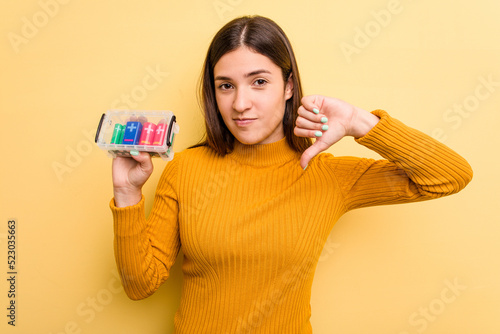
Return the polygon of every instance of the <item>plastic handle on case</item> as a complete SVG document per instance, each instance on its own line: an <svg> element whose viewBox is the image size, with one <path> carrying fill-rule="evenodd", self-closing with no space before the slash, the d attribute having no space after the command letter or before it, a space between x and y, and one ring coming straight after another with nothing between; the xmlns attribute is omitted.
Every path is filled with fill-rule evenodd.
<svg viewBox="0 0 500 334"><path fill-rule="evenodd" d="M174 114L171 119L170 122L167 135L167 146L171 146L172 142L171 141L171 133L173 129L174 123L176 122L176 118Z"/></svg>
<svg viewBox="0 0 500 334"><path fill-rule="evenodd" d="M99 142L98 141L99 136L103 122L105 117L105 113L103 113L100 120L96 134L95 139L95 143Z"/></svg>

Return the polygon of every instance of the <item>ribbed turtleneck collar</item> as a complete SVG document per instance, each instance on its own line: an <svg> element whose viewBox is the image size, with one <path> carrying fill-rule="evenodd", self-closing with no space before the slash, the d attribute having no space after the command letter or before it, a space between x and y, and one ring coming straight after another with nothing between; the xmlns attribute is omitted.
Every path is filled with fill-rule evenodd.
<svg viewBox="0 0 500 334"><path fill-rule="evenodd" d="M286 137L274 143L267 144L247 145L235 141L233 153L228 154L231 158L243 164L250 165L258 167L262 167L274 165L281 165L295 159L300 159L300 154L292 149L287 142Z"/></svg>

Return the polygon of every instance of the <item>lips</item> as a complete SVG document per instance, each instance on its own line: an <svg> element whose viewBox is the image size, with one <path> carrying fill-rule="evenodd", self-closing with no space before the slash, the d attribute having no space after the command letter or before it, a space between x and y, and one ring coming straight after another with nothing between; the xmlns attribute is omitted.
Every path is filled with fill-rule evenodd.
<svg viewBox="0 0 500 334"><path fill-rule="evenodd" d="M256 118L242 118L240 119L234 119L235 122L237 126L242 127L248 126L249 125L253 123L253 122L257 120Z"/></svg>

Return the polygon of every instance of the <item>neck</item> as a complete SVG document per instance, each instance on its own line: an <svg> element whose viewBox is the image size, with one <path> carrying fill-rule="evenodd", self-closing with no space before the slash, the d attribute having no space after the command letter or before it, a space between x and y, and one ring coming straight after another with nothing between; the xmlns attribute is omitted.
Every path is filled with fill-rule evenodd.
<svg viewBox="0 0 500 334"><path fill-rule="evenodd" d="M286 137L280 140L272 143L266 144L247 145L240 143L236 139L233 152L229 156L239 162L247 165L251 165L261 167L284 164L292 160L300 160L300 154L292 149L288 144Z"/></svg>

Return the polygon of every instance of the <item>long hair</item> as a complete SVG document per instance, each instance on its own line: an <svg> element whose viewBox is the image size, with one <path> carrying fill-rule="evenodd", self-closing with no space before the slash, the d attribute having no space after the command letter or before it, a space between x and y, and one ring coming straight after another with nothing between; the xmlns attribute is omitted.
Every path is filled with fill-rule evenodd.
<svg viewBox="0 0 500 334"><path fill-rule="evenodd" d="M294 133L295 122L298 116L297 111L301 104L302 90L300 78L295 56L290 43L283 30L273 21L267 18L259 16L245 16L233 20L225 25L214 37L207 52L199 87L201 106L204 112L206 130L205 141L193 147L202 146L208 146L222 156L233 151L235 138L226 126L218 109L215 95L214 72L214 67L222 56L240 47L245 46L267 57L281 69L285 85L290 77L293 83L293 96L286 101L285 111L283 119L283 128L286 139L290 147L296 151L301 153L312 144L311 138L297 137Z"/></svg>

